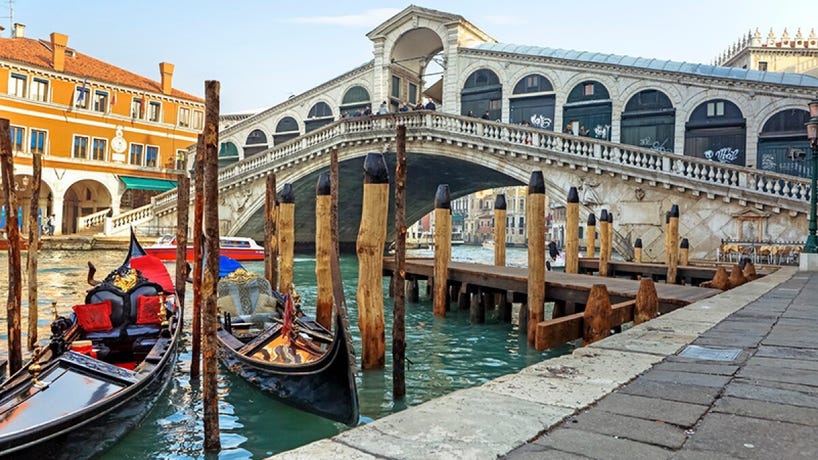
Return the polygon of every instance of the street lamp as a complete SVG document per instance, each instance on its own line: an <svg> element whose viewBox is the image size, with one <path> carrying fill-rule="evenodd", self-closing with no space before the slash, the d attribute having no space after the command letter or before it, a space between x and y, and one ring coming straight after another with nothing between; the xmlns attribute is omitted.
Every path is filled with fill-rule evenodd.
<svg viewBox="0 0 818 460"><path fill-rule="evenodd" d="M818 175L818 99L815 99L808 103L810 118L806 124L808 141L810 146L812 163L811 168L810 206L809 225L809 234L803 250L804 253L813 254L818 253L818 237L816 237L816 188L816 175Z"/></svg>

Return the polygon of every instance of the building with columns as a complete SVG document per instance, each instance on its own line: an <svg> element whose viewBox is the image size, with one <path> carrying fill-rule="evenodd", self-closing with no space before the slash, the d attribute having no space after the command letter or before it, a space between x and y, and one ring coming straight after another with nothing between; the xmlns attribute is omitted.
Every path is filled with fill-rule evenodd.
<svg viewBox="0 0 818 460"><path fill-rule="evenodd" d="M171 87L174 65L166 62L159 63L159 81L144 77L86 55L68 46L68 35L54 32L48 39L26 38L23 24L15 24L10 37L0 37L0 118L10 119L17 207L22 209L23 225L27 228L31 187L33 155L42 155L42 180L40 212L43 220L53 214L56 221L56 233L75 233L91 227L99 232L106 216L148 204L153 195L176 186L175 176L186 171L186 148L196 141L204 121L204 100ZM0 196L0 205L5 213L11 212L6 205Z"/></svg>

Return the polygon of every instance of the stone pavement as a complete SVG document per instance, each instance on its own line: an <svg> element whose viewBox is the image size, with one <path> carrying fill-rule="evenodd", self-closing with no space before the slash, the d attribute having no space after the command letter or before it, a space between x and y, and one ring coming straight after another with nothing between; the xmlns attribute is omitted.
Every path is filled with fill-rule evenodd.
<svg viewBox="0 0 818 460"><path fill-rule="evenodd" d="M784 268L771 275L665 315L567 355L542 362L474 388L459 391L337 435L281 454L277 458L298 459L420 458L511 459L558 458L644 459L818 458L818 273L797 272L794 268Z"/></svg>

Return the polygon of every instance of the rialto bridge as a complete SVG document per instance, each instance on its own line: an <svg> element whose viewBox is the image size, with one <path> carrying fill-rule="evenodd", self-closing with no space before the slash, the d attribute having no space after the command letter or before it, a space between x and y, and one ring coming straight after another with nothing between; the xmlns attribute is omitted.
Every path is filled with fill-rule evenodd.
<svg viewBox="0 0 818 460"><path fill-rule="evenodd" d="M581 194L583 220L586 213L608 209L614 217L616 251L628 255L636 237L642 238L647 257L662 258L664 213L675 203L681 208L680 234L690 240L693 257L713 256L721 238L737 235L740 225L754 226L743 231L762 234L765 239L797 240L807 233L808 180L697 158L538 129L434 112L423 111L346 119L325 126L285 144L219 170L220 230L224 234L239 234L262 239L264 226L263 210L266 176L275 172L279 187L289 181L296 191L296 242L309 244L314 238L314 197L317 175L329 169L330 152L337 148L339 159L340 238L343 243L354 244L359 224L362 197L363 157L373 151L394 152L396 124L407 126L407 221L412 222L431 210L437 184L448 183L455 197L495 186L525 184L533 170L543 170L547 194L553 202L564 202L569 186L583 187ZM153 205L111 218L111 230L113 234L139 223L174 226L177 194L171 191L157 197ZM386 153L394 165L394 153Z"/></svg>

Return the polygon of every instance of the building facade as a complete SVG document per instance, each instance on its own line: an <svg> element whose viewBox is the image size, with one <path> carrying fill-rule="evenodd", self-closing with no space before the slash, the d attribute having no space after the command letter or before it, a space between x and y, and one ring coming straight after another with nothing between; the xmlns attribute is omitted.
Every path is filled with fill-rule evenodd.
<svg viewBox="0 0 818 460"><path fill-rule="evenodd" d="M42 155L42 182L40 212L43 218L54 215L56 233L72 233L103 223L105 215L111 215L149 203L152 196L175 186L175 178L180 173L186 173L186 148L195 143L204 123L204 100L172 88L174 66L166 62L159 63L160 81L152 80L83 54L69 47L67 34L52 33L48 39L25 38L23 25L16 23L10 37L0 37L0 118L10 119L15 182L18 208L22 208L23 225L27 228L31 192L33 155ZM0 203L5 213L9 212L5 203Z"/></svg>

